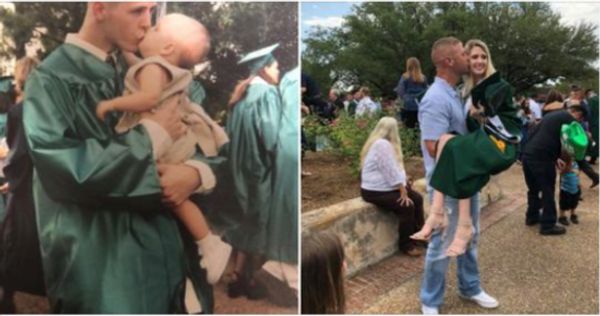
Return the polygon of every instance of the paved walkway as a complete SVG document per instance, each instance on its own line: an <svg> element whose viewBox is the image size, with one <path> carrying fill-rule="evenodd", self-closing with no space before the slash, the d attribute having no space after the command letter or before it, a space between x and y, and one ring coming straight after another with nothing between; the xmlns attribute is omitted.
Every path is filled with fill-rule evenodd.
<svg viewBox="0 0 600 316"><path fill-rule="evenodd" d="M589 190L590 181L582 174L583 199L579 206L580 225L569 225L567 234L562 236L540 236L537 227L524 226L524 213L526 208L525 189L521 166L516 165L496 179L502 185L505 197L483 209L481 216L482 233L479 249L479 260L483 288L500 301L500 308L492 310L486 310L458 298L455 273L456 269L455 260L451 261L447 280L445 304L440 309L441 313L462 314L480 314L484 313L505 314L598 314L598 190ZM387 314L420 314L419 292L424 258L412 258L401 255L396 255L362 271L347 282L348 313Z"/></svg>

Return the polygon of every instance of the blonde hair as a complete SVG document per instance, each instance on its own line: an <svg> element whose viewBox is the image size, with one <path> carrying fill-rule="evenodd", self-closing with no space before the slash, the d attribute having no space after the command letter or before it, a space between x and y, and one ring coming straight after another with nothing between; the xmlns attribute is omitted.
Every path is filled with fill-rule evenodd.
<svg viewBox="0 0 600 316"><path fill-rule="evenodd" d="M382 117L379 121L372 132L370 134L361 151L360 158L360 163L361 169L364 165L365 158L370 148L374 142L382 138L388 140L392 145L394 149L396 155L396 159L400 167L404 169L402 149L401 142L399 135L398 128L398 124L396 119L392 117Z"/></svg>
<svg viewBox="0 0 600 316"><path fill-rule="evenodd" d="M421 67L419 60L415 57L411 57L407 59L406 64L406 70L404 74L403 75L405 79L412 78L414 81L419 83L424 82L424 76L422 72Z"/></svg>
<svg viewBox="0 0 600 316"><path fill-rule="evenodd" d="M25 83L28 76L39 63L37 59L30 57L23 57L16 62L14 73L14 77L15 87L19 97L23 95Z"/></svg>
<svg viewBox="0 0 600 316"><path fill-rule="evenodd" d="M370 96L370 89L368 87L364 86L360 87L359 91L366 96Z"/></svg>
<svg viewBox="0 0 600 316"><path fill-rule="evenodd" d="M470 55L471 50L475 47L479 47L484 51L487 56L487 68L483 79L487 78L496 72L496 70L493 64L490 52L488 47L483 41L476 39L471 39L466 43L465 47L465 51ZM473 78L470 74L463 77L464 84L462 93L464 97L468 96L476 83L474 82Z"/></svg>

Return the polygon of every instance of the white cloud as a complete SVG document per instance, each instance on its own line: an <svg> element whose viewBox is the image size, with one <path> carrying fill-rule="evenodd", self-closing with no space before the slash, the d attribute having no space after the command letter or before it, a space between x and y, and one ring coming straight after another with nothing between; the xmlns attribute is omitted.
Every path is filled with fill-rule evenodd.
<svg viewBox="0 0 600 316"><path fill-rule="evenodd" d="M308 19L302 22L305 24L312 27L316 26L328 28L339 27L343 24L344 19L342 17L336 16L332 16L328 17L316 17Z"/></svg>
<svg viewBox="0 0 600 316"><path fill-rule="evenodd" d="M586 3L568 2L570 3L562 2L553 2L551 5L555 12L561 13L562 21L563 22L570 25L577 25L582 22L591 23L597 25L599 24L600 16L600 3Z"/></svg>

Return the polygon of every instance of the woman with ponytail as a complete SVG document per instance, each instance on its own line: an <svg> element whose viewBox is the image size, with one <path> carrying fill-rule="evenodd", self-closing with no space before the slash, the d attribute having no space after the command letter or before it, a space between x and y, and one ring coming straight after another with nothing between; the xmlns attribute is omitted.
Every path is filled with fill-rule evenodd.
<svg viewBox="0 0 600 316"><path fill-rule="evenodd" d="M278 89L279 75L278 63L271 53L279 45L276 44L245 55L239 63L248 65L250 72L249 76L235 87L229 102L229 111L226 128L231 141L228 146L228 161L233 177L236 198L245 216L240 225L228 234L228 239L237 251L235 263L234 281L229 285L228 292L230 297L246 296L250 299L259 299L266 296L265 288L256 282L254 274L268 260L291 263L297 263L297 236L290 236L290 229L286 223L286 214L271 205L275 186L275 165L279 147L278 136L282 115L281 97Z"/></svg>

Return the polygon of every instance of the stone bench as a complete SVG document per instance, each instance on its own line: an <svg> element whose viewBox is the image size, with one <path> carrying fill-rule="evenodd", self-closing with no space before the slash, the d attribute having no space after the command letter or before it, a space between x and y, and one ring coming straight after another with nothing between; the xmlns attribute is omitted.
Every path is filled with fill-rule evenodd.
<svg viewBox="0 0 600 316"><path fill-rule="evenodd" d="M374 264L396 253L398 236L397 231L398 219L395 214L378 209L375 205L368 203L358 197L326 207L302 213L302 235L316 231L329 230L335 232L340 238L344 246L347 266L347 275L350 276L370 265ZM501 198L502 194L499 184L493 178L481 192L480 201L482 208L488 204ZM419 192L426 198L423 178L415 182L414 189ZM425 211L429 210L428 199L425 198Z"/></svg>

